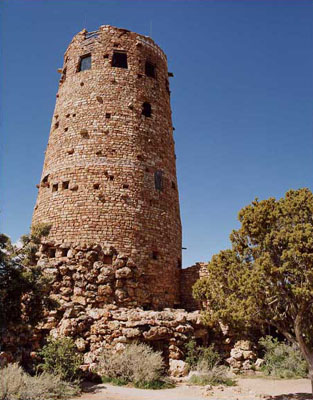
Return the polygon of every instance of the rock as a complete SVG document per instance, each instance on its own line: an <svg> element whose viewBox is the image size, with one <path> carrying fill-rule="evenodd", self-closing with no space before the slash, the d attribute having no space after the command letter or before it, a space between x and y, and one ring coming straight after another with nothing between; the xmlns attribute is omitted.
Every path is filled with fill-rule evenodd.
<svg viewBox="0 0 313 400"><path fill-rule="evenodd" d="M170 332L168 328L164 327L153 327L148 331L143 333L144 338L147 340L158 340L167 338L170 336Z"/></svg>
<svg viewBox="0 0 313 400"><path fill-rule="evenodd" d="M123 301L127 296L126 292L125 291L121 289L117 289L116 291L115 289L115 295L118 300L119 301Z"/></svg>
<svg viewBox="0 0 313 400"><path fill-rule="evenodd" d="M187 363L181 360L171 360L170 358L169 363L169 372L171 376L176 377L182 377L187 375L189 370L189 367Z"/></svg>
<svg viewBox="0 0 313 400"><path fill-rule="evenodd" d="M128 267L124 267L119 269L115 271L115 277L118 279L124 278L128 278L132 276L132 270Z"/></svg>
<svg viewBox="0 0 313 400"><path fill-rule="evenodd" d="M255 353L253 351L249 350L248 351L246 350L242 352L243 354L243 358L246 360L250 360L255 358Z"/></svg>
<svg viewBox="0 0 313 400"><path fill-rule="evenodd" d="M203 395L206 396L212 396L213 394L213 386L211 385L206 385L203 390Z"/></svg>
<svg viewBox="0 0 313 400"><path fill-rule="evenodd" d="M86 305L86 301L85 297L81 296L73 295L72 297L72 301L73 303L77 303L82 305Z"/></svg>
<svg viewBox="0 0 313 400"><path fill-rule="evenodd" d="M111 287L109 286L111 285L99 285L98 288L98 295L105 295L110 296L113 292Z"/></svg>
<svg viewBox="0 0 313 400"><path fill-rule="evenodd" d="M230 353L231 358L234 358L235 360L239 360L243 359L243 354L242 350L241 350L237 348L233 348Z"/></svg>
<svg viewBox="0 0 313 400"><path fill-rule="evenodd" d="M141 331L137 328L124 328L123 330L122 328L122 332L126 337L127 338L137 338L141 336Z"/></svg>
<svg viewBox="0 0 313 400"><path fill-rule="evenodd" d="M240 340L235 343L234 347L242 350L251 350L252 346L251 342L247 340Z"/></svg>
<svg viewBox="0 0 313 400"><path fill-rule="evenodd" d="M82 338L78 338L75 342L76 348L77 346L78 351L82 352L85 351L86 347L86 341Z"/></svg>
<svg viewBox="0 0 313 400"><path fill-rule="evenodd" d="M257 371L259 371L264 364L265 363L264 359L258 358L257 358L254 364Z"/></svg>

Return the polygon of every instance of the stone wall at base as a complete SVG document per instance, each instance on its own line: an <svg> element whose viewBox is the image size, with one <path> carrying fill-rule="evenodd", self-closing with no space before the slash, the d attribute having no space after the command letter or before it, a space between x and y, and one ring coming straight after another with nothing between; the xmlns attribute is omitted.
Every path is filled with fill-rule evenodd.
<svg viewBox="0 0 313 400"><path fill-rule="evenodd" d="M172 360L183 360L185 353L185 345L192 337L197 338L205 343L208 333L207 328L201 324L199 312L188 313L184 310L168 309L161 311L146 311L139 308L130 309L109 305L101 309L93 308L87 309L77 305L66 309L63 317L58 323L56 327L50 330L50 334L55 337L67 336L73 338L79 351L84 354L83 370L92 370L96 368L98 359L101 355L104 348L110 348L119 351L123 349L127 343L138 341L147 343L157 350L161 350L168 363Z"/></svg>

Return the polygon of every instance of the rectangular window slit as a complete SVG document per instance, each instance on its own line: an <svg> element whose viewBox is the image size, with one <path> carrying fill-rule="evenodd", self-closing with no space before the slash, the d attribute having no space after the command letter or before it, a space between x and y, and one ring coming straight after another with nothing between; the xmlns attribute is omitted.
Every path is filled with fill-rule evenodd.
<svg viewBox="0 0 313 400"><path fill-rule="evenodd" d="M155 68L154 64L150 63L152 62L146 61L145 66L145 72L146 76L150 77L155 78Z"/></svg>
<svg viewBox="0 0 313 400"><path fill-rule="evenodd" d="M53 184L52 189L53 193L54 192L58 191L58 184L56 183L57 184Z"/></svg>

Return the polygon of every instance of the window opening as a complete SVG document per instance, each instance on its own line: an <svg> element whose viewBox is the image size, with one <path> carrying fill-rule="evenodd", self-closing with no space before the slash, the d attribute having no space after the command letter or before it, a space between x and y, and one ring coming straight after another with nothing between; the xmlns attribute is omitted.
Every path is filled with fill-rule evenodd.
<svg viewBox="0 0 313 400"><path fill-rule="evenodd" d="M113 52L112 63L112 67L124 68L127 69L128 67L127 60L127 56L126 52L115 51Z"/></svg>
<svg viewBox="0 0 313 400"><path fill-rule="evenodd" d="M89 53L88 55L83 56L80 58L79 69L78 67L78 72L91 69L91 56Z"/></svg>
<svg viewBox="0 0 313 400"><path fill-rule="evenodd" d="M128 189L129 187L129 185L127 184L123 184L123 189Z"/></svg>
<svg viewBox="0 0 313 400"><path fill-rule="evenodd" d="M49 258L55 258L56 254L56 249L54 248L49 248L48 254L49 256Z"/></svg>
<svg viewBox="0 0 313 400"><path fill-rule="evenodd" d="M157 260L159 255L160 254L156 251L153 251L151 257L153 260Z"/></svg>
<svg viewBox="0 0 313 400"><path fill-rule="evenodd" d="M145 66L145 72L146 76L150 77L155 78L155 68L154 64L150 63L152 62L146 61Z"/></svg>
<svg viewBox="0 0 313 400"><path fill-rule="evenodd" d="M100 185L101 184L97 183L93 185L93 188L97 190L100 188Z"/></svg>
<svg viewBox="0 0 313 400"><path fill-rule="evenodd" d="M54 192L58 191L58 184L56 183L57 184L53 184L52 189L53 193Z"/></svg>
<svg viewBox="0 0 313 400"><path fill-rule="evenodd" d="M163 172L159 170L157 172L156 170L154 175L155 185L155 189L162 191L163 189Z"/></svg>
<svg viewBox="0 0 313 400"><path fill-rule="evenodd" d="M151 104L147 102L144 102L142 108L142 115L144 115L146 117L151 117L152 112L151 108Z"/></svg>
<svg viewBox="0 0 313 400"><path fill-rule="evenodd" d="M112 264L112 259L113 259L112 255L104 255L103 259L103 263L106 264Z"/></svg>
<svg viewBox="0 0 313 400"><path fill-rule="evenodd" d="M69 181L64 181L62 184L62 189L64 190L69 188Z"/></svg>
<svg viewBox="0 0 313 400"><path fill-rule="evenodd" d="M62 257L66 257L69 250L69 248L63 248L62 247L61 252Z"/></svg>
<svg viewBox="0 0 313 400"><path fill-rule="evenodd" d="M106 113L105 117L108 119L112 118L111 117L111 114L110 113Z"/></svg>
<svg viewBox="0 0 313 400"><path fill-rule="evenodd" d="M172 188L175 189L176 189L176 185L175 182L172 181Z"/></svg>

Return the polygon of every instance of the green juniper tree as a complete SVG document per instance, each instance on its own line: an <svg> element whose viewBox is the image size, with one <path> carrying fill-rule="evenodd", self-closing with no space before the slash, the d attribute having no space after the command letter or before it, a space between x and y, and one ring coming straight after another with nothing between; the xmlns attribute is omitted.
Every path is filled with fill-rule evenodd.
<svg viewBox="0 0 313 400"><path fill-rule="evenodd" d="M308 188L287 191L284 198L277 200L273 198L261 201L256 200L239 212L240 229L233 231L230 237L232 248L213 256L208 266L208 277L199 280L194 287L194 296L207 304L204 315L207 322L214 323L221 321L234 327L241 329L269 324L274 327L291 342L298 345L308 364L313 393L313 194Z"/></svg>
<svg viewBox="0 0 313 400"><path fill-rule="evenodd" d="M40 320L44 307L50 308L56 305L49 298L48 294L49 288L49 279L43 275L40 268L36 266L36 255L40 242L41 237L46 236L49 232L50 227L44 223L33 227L29 235L25 235L21 238L22 244L20 247L13 245L8 237L4 234L0 234L0 328L5 329L11 325L23 323L34 325Z"/></svg>

